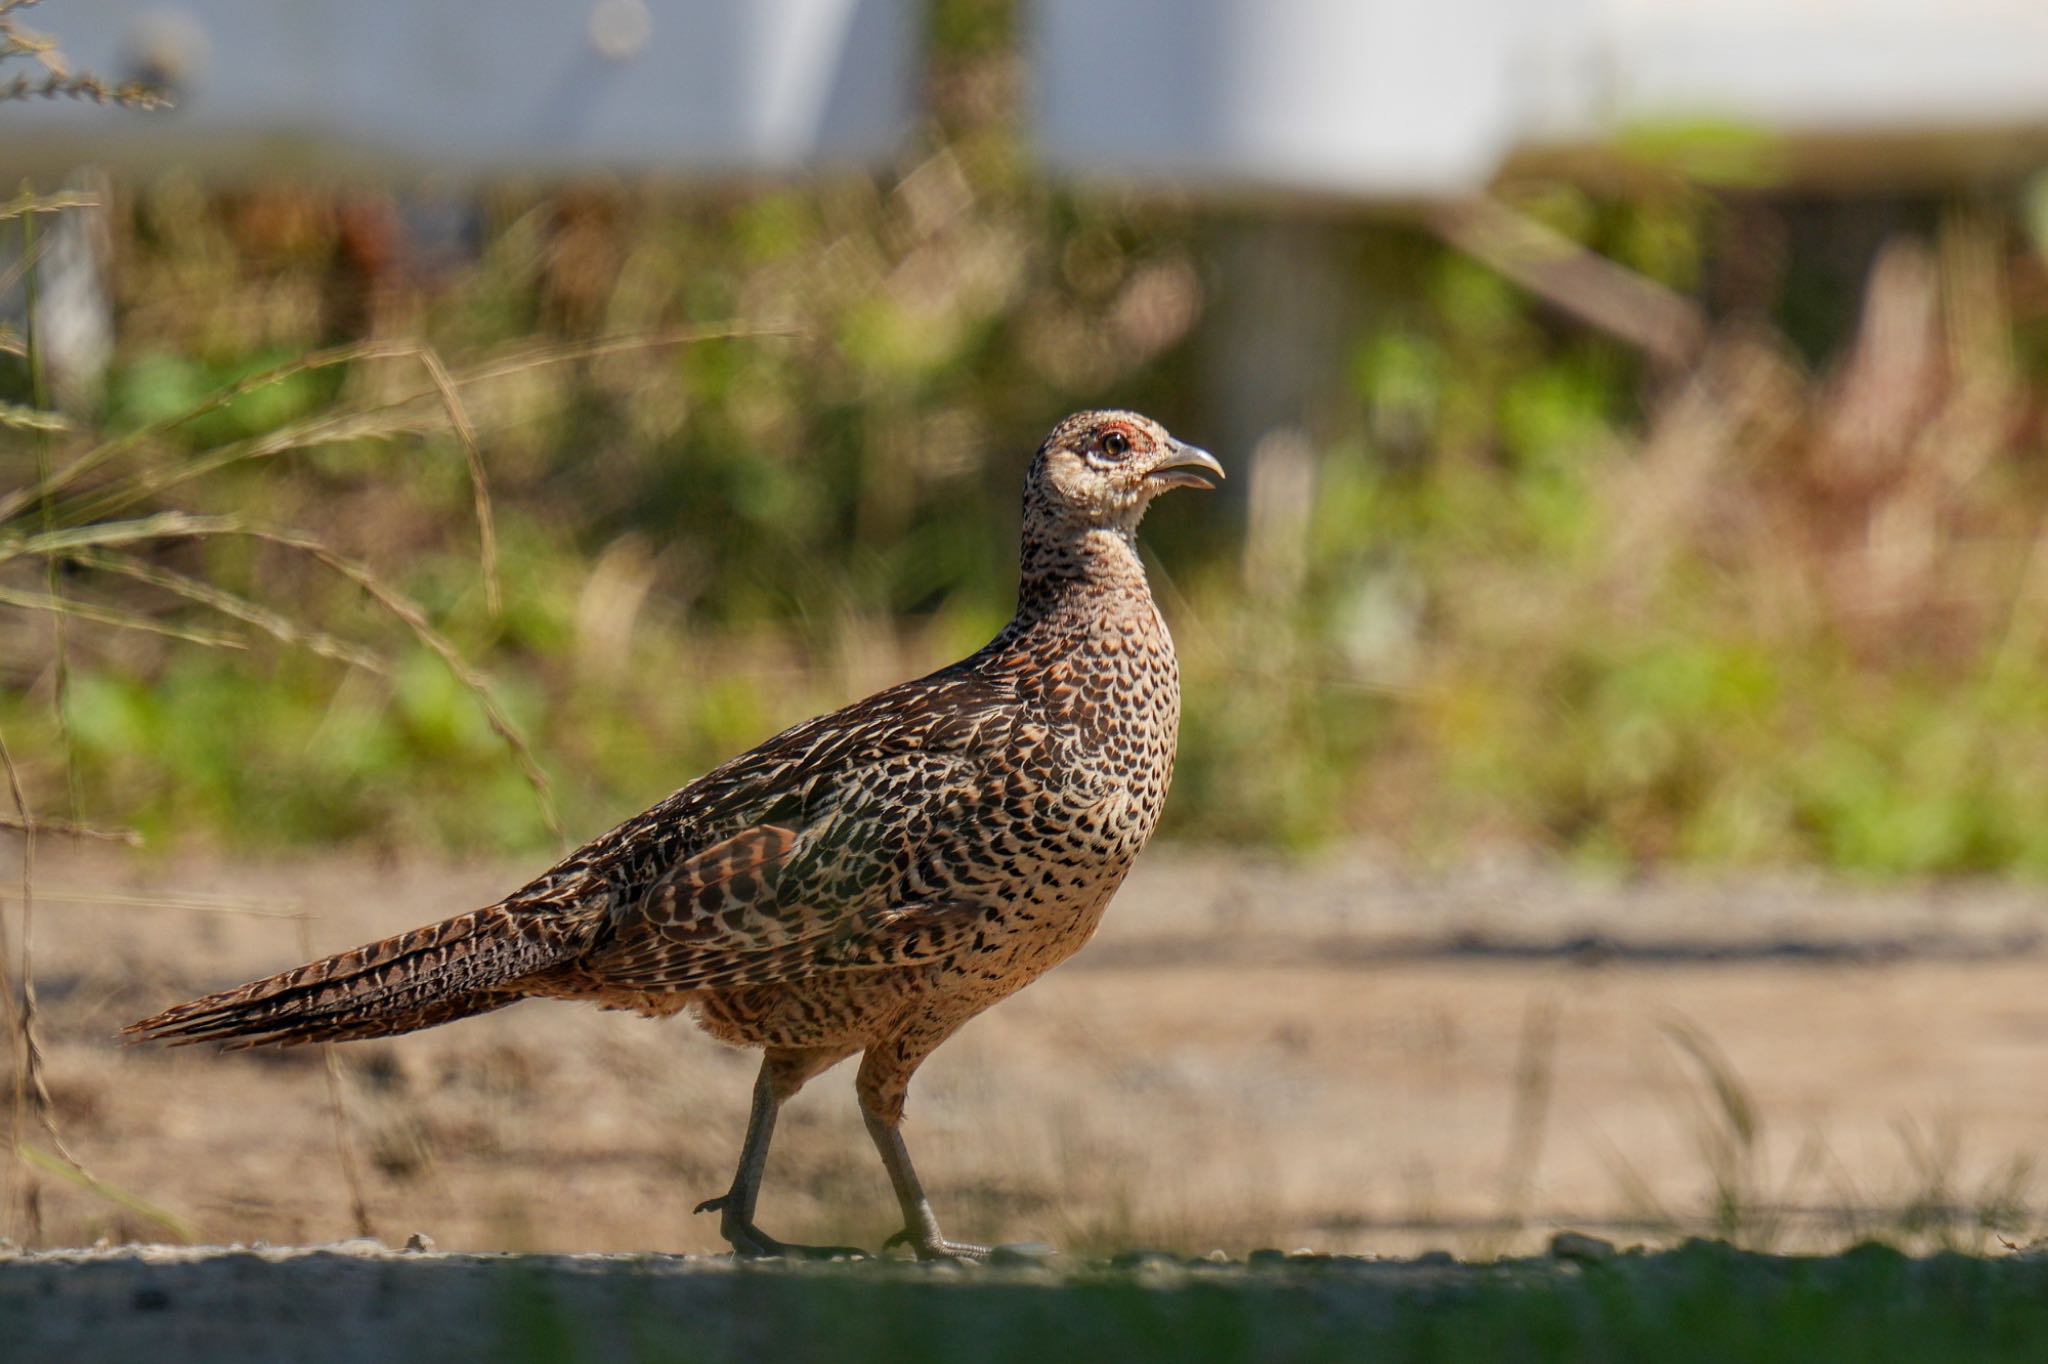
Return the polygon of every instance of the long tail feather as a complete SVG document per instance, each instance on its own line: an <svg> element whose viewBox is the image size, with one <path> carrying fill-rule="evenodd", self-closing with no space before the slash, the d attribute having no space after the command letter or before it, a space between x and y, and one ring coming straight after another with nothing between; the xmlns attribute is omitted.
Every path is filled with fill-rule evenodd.
<svg viewBox="0 0 2048 1364"><path fill-rule="evenodd" d="M165 1040L178 1044L225 1040L234 1048L354 1039L411 1031L504 1006L522 996L512 983L561 962L569 949L561 933L495 905L360 947L168 1009L124 1028L124 1034L136 1040Z"/></svg>

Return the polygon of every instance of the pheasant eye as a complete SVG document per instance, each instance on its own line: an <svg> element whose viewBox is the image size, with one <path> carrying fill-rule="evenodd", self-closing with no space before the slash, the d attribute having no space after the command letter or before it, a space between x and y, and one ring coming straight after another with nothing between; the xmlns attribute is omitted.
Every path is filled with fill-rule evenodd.
<svg viewBox="0 0 2048 1364"><path fill-rule="evenodd" d="M1101 447L1105 454L1113 458L1120 459L1124 457L1130 452L1131 444L1129 437L1122 432L1113 430L1102 438Z"/></svg>

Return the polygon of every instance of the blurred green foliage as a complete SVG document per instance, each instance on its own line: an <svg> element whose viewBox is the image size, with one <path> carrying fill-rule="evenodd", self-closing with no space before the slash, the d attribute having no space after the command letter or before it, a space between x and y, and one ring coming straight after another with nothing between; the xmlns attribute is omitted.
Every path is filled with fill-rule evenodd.
<svg viewBox="0 0 2048 1364"><path fill-rule="evenodd" d="M2030 1255L1988 1260L1949 1254L1916 1261L1875 1243L1829 1258L1769 1257L1695 1240L1657 1254L1626 1253L1580 1266L1552 1260L1473 1265L1312 1260L1129 1273L1089 1265L1027 1278L998 1273L961 1283L935 1282L929 1272L859 1266L804 1273L755 1269L700 1288L685 1278L638 1266L597 1287L545 1277L520 1260L489 1267L506 1358L540 1363L617 1354L656 1362L762 1358L921 1361L961 1358L1024 1362L1062 1356L1197 1363L1280 1359L1328 1364L1351 1360L1522 1364L1589 1360L1808 1364L2033 1360L2047 1319L2040 1262Z"/></svg>
<svg viewBox="0 0 2048 1364"><path fill-rule="evenodd" d="M1367 308L1330 363L1305 500L1228 448L1229 492L1162 503L1145 534L1183 659L1188 706L1170 835L1294 846L1365 835L1426 858L1497 840L1605 862L1816 863L1880 873L2048 872L2048 699L2044 699L2042 377L2048 330L2038 198L1961 201L1900 218L1853 274L1803 248L1798 206L1741 188L1768 148L1717 129L1644 132L1635 179L1594 192L1551 180L1503 186L1504 199L1547 227L1705 305L1718 324L1691 373L1655 374L1631 349L1566 320L1413 224L1356 219L1326 225ZM1213 335L1222 241L1276 215L1047 184L1019 146L1009 7L950 0L934 16L933 118L894 173L687 192L597 180L548 193L501 186L471 203L289 188L210 192L175 173L122 190L109 213L121 348L79 430L46 438L45 461L169 421L57 510L87 515L109 491L345 408L365 420L151 494L118 514L173 508L304 528L397 584L489 677L559 783L571 833L591 833L779 727L976 647L1009 613L1017 479L1041 431L1076 406L1132 405L1205 442L1234 338ZM469 690L350 583L274 546L225 537L164 543L151 562L263 601L389 657L384 677L263 640L231 654L72 621L67 716L84 814L151 834L257 845L348 838L481 849L543 840L538 807ZM495 511L504 606L488 610L462 444L405 356L305 370L181 422L209 393L320 347L360 339L427 341L455 367L529 347L559 358L461 388L479 428ZM0 612L0 725L46 812L66 803L50 616ZM568 355L578 341L729 322L788 324L792 333ZM67 594L180 621L204 612L136 582L67 569ZM0 493L29 482L43 438L0 426ZM23 366L0 354L0 400L32 401Z"/></svg>
<svg viewBox="0 0 2048 1364"><path fill-rule="evenodd" d="M1009 1364L1064 1358L1207 1364L1253 1361L1536 1364L1655 1360L1663 1364L2032 1364L2048 1322L2048 1285L2039 1255L1909 1257L1872 1243L1826 1258L1764 1256L1698 1240L1671 1250L1576 1262L1553 1257L1486 1264L1274 1258L1255 1265L1159 1262L1132 1270L1091 1263L958 1274L899 1264L710 1266L669 1257L415 1257L391 1262L346 1255L241 1255L230 1266L253 1300L297 1308L210 1315L203 1330L212 1359L439 1357L460 1349L521 1364L630 1360L659 1364L765 1360L918 1363L970 1359ZM190 1266L23 1258L0 1293L0 1327L25 1358L200 1357L161 1323L219 1300L210 1278ZM123 1274L121 1311L70 1288L73 1278ZM373 1295L383 1310L348 1320L349 1307Z"/></svg>

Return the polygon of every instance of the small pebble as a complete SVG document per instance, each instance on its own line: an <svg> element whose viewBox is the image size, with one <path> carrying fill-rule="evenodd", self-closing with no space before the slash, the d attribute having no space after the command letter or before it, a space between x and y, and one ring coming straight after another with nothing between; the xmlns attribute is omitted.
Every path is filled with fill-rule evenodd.
<svg viewBox="0 0 2048 1364"><path fill-rule="evenodd" d="M1250 1252L1247 1262L1252 1267L1257 1268L1277 1266L1284 1264L1288 1257L1286 1253L1276 1248L1258 1248Z"/></svg>
<svg viewBox="0 0 2048 1364"><path fill-rule="evenodd" d="M321 1247L317 1249L331 1254L356 1257L376 1257L388 1253L388 1248L382 1241L369 1237L358 1237Z"/></svg>
<svg viewBox="0 0 2048 1364"><path fill-rule="evenodd" d="M1585 1264L1602 1263L1612 1259L1616 1253L1616 1247L1608 1240L1573 1231L1560 1231L1550 1239L1549 1252L1553 1258Z"/></svg>
<svg viewBox="0 0 2048 1364"><path fill-rule="evenodd" d="M1177 1268L1180 1264L1179 1258L1164 1251L1151 1248L1135 1248L1116 1253L1108 1262L1110 1268L1120 1270L1172 1267Z"/></svg>
<svg viewBox="0 0 2048 1364"><path fill-rule="evenodd" d="M421 1232L414 1232L408 1238L403 1247L403 1251L409 1253L421 1253L430 1251L434 1249L435 1243L432 1238Z"/></svg>
<svg viewBox="0 0 2048 1364"><path fill-rule="evenodd" d="M1414 1263L1419 1266L1451 1266L1457 1263L1456 1258L1446 1250L1437 1249L1424 1252L1415 1258Z"/></svg>
<svg viewBox="0 0 2048 1364"><path fill-rule="evenodd" d="M1004 1244L993 1247L987 1259L989 1266L1043 1265L1057 1255L1055 1248L1045 1243L1027 1243Z"/></svg>

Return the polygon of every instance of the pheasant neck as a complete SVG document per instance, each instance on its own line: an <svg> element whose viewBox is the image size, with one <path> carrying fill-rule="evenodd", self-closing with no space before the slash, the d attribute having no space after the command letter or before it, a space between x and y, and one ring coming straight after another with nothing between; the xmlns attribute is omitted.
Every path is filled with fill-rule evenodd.
<svg viewBox="0 0 2048 1364"><path fill-rule="evenodd" d="M1120 527L1091 527L1027 532L1022 557L1016 626L1055 625L1071 618L1084 629L1099 628L1106 602L1123 596L1150 602L1150 590L1132 532Z"/></svg>

